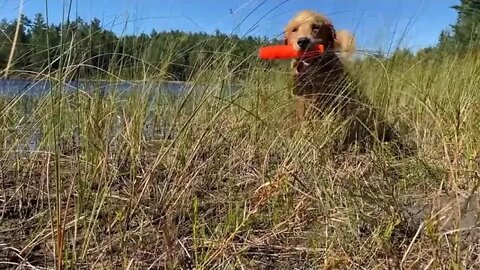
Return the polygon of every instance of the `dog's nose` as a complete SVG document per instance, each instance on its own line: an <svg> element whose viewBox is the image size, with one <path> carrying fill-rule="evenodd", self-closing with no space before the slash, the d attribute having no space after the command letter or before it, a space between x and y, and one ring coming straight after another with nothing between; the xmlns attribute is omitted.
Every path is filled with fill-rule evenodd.
<svg viewBox="0 0 480 270"><path fill-rule="evenodd" d="M310 38L306 37L301 37L303 38L299 38L297 41L298 46L303 50L307 49L310 43Z"/></svg>

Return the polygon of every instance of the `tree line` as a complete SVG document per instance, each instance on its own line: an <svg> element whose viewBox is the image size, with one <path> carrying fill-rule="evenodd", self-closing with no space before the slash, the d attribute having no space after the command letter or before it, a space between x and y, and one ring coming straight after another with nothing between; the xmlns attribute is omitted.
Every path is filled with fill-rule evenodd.
<svg viewBox="0 0 480 270"><path fill-rule="evenodd" d="M202 32L193 33L180 31L168 31L158 32L154 30L149 34L142 33L138 35L118 35L102 26L101 21L96 17L88 23L81 18L56 24L47 25L45 17L39 12L31 19L25 16L21 17L14 57L12 62L11 69L32 74L36 74L55 71L61 67L70 66L76 67L76 75L82 77L104 76L110 74L120 75L125 78L135 79L147 75L164 77L159 79L185 81L199 71L210 70L214 71L222 67L232 70L234 78L240 79L245 76L251 62L246 60L256 57L258 47L269 42L276 42L263 37L228 35L217 31L213 35ZM17 25L17 20L8 21L4 19L0 21L0 69L3 70L7 65Z"/></svg>
<svg viewBox="0 0 480 270"><path fill-rule="evenodd" d="M241 79L247 74L252 61L255 57L259 46L268 43L275 43L279 41L260 37L227 35L217 31L213 34L201 33L189 33L181 31L168 31L158 32L154 30L149 34L142 33L138 35L118 35L102 26L101 21L97 18L87 22L80 18L70 21L48 25L43 15L39 13L31 19L23 15L20 20L17 42L11 68L26 74L39 74L52 72L66 66L75 67L75 76L85 78L114 74L126 78L135 79L146 75L150 77L158 75L159 79L184 81L194 76L200 71L216 71L221 68L229 71L235 79ZM440 33L438 44L432 47L421 49L416 55L408 49L398 49L393 55L394 59L419 57L440 58L443 53L463 53L480 49L480 0L461 0L459 5L453 6L458 15L456 23ZM8 21L4 19L0 21L0 70L4 69L7 65L17 26L17 20ZM270 62L265 65L276 65ZM374 56L381 57L381 53Z"/></svg>

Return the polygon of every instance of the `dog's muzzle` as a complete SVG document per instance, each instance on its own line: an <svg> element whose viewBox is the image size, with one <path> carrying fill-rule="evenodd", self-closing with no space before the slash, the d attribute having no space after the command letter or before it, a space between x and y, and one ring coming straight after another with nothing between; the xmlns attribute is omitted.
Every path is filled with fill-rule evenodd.
<svg viewBox="0 0 480 270"><path fill-rule="evenodd" d="M311 43L312 43L310 38L306 37L300 37L302 38L298 38L297 43L297 44L301 50L305 50L309 49L310 45L311 47Z"/></svg>

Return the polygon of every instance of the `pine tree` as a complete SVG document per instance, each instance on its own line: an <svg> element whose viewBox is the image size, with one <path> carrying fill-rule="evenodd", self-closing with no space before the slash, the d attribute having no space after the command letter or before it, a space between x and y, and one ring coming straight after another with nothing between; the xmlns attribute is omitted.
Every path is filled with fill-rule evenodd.
<svg viewBox="0 0 480 270"><path fill-rule="evenodd" d="M453 39L457 45L457 46L462 47L473 45L474 46L478 46L480 39L480 0L461 0L460 4L452 7L457 11L458 15L456 24L452 26L453 30Z"/></svg>
<svg viewBox="0 0 480 270"><path fill-rule="evenodd" d="M2 69L6 67L10 51L11 45L11 38L8 32L6 31L11 28L9 23L6 19L2 19L0 22L0 69Z"/></svg>
<svg viewBox="0 0 480 270"><path fill-rule="evenodd" d="M31 40L30 45L31 43L32 54L31 59L32 67L36 70L40 70L45 67L48 61L49 55L49 45L47 41L47 36L48 38L47 32L48 28L44 18L41 13L37 13L34 18L32 27L31 32Z"/></svg>

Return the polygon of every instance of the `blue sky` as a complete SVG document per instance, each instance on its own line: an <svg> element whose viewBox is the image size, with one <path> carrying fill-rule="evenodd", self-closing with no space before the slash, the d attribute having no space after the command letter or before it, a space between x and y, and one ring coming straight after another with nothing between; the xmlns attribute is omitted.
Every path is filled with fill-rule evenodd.
<svg viewBox="0 0 480 270"><path fill-rule="evenodd" d="M121 33L127 21L127 33L151 32L153 28L160 30L181 29L179 30L212 32L217 29L228 34L234 31L241 35L247 34L277 37L281 34L282 27L294 13L302 9L312 9L328 15L333 21L337 29L348 29L354 32L360 49L373 50L381 48L386 51L392 42L395 47L401 39L401 46L416 49L435 44L441 31L456 21L456 13L450 6L458 4L459 0L296 0L104 0L72 0L72 16L78 15L87 20L96 17L101 19L105 27ZM57 23L62 20L63 12L68 6L69 0L24 0L23 13L30 17L39 12L45 13L45 7L48 2L49 21ZM0 18L14 19L19 10L20 0L0 0Z"/></svg>

